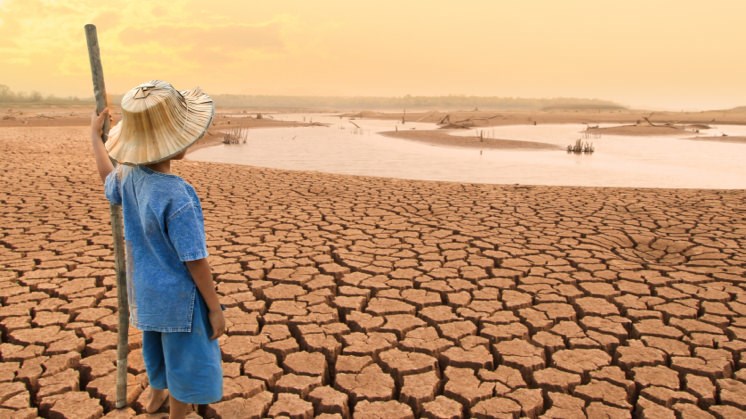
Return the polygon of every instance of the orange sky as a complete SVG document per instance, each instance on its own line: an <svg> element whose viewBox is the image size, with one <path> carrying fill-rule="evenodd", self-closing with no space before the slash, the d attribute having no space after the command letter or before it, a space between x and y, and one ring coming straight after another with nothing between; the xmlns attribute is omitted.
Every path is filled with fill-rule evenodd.
<svg viewBox="0 0 746 419"><path fill-rule="evenodd" d="M120 93L145 80L160 78L184 89L199 85L209 93L370 96L433 95L461 94L468 95L533 97L587 97L613 100L629 106L675 109L725 108L746 104L746 57L742 27L746 11L744 0L592 0L405 0L330 0L208 1L0 0L0 82L15 91L39 91L46 94L92 96L83 24L97 24L108 91Z"/></svg>

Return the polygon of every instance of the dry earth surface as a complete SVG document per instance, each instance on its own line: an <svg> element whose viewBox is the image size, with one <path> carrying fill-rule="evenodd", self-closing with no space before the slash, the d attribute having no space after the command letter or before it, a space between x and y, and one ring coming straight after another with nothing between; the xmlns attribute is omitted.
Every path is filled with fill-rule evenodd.
<svg viewBox="0 0 746 419"><path fill-rule="evenodd" d="M493 186L352 177L180 161L175 170L195 185L205 209L210 258L229 324L222 343L225 377L225 400L207 407L210 416L229 418L273 416L338 418L583 417L737 418L746 416L746 209L746 191L720 191ZM128 385L129 408L113 411L116 334L116 294L108 208L89 153L86 127L5 127L0 132L0 417L53 418L141 417L147 384L137 331L131 330Z"/></svg>

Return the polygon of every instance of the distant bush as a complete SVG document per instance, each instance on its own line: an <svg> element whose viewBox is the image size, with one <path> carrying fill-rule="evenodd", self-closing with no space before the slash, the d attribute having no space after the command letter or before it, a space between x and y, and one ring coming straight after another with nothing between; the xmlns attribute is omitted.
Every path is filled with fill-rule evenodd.
<svg viewBox="0 0 746 419"><path fill-rule="evenodd" d="M235 128L224 133L223 138L223 144L227 144L231 145L238 144L246 144L248 137L248 129L242 128Z"/></svg>
<svg viewBox="0 0 746 419"><path fill-rule="evenodd" d="M549 110L618 110L625 108L613 102L596 99L570 98L528 98L454 95L442 96L414 96L408 95L397 97L327 96L290 96L211 94L216 106L226 108L280 109L286 111L314 109L319 110L360 110L364 109L375 110L409 109L414 110L473 110L484 109L501 110L526 110L530 111ZM59 98L51 95L46 96L38 92L13 92L8 86L0 85L0 103L31 103L64 104L93 103L93 98L80 99L76 97ZM118 104L121 100L122 94L109 94L109 103Z"/></svg>
<svg viewBox="0 0 746 419"><path fill-rule="evenodd" d="M593 144L589 142L584 142L579 138L574 145L567 145L567 153L582 154L593 154L594 150Z"/></svg>

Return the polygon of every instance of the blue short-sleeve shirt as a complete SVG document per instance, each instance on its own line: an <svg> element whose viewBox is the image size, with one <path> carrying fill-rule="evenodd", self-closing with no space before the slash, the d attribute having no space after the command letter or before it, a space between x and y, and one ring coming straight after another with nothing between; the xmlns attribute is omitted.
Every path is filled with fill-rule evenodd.
<svg viewBox="0 0 746 419"><path fill-rule="evenodd" d="M208 256L205 237L203 215L199 199L191 185L176 175L160 173L143 166L121 167L111 172L105 182L105 195L112 204L122 205L127 258L128 293L131 323L140 330L167 332L191 332L193 310L197 288L184 262L201 259Z"/></svg>

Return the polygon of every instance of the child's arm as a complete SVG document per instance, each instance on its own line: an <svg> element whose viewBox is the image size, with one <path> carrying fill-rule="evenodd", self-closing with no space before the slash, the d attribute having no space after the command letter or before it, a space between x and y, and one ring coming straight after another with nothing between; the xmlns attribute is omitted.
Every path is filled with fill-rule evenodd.
<svg viewBox="0 0 746 419"><path fill-rule="evenodd" d="M185 262L199 291L206 303L209 310L208 317L213 330L213 335L209 339L215 339L221 336L225 330L225 321L213 280L210 266L206 258Z"/></svg>
<svg viewBox="0 0 746 419"><path fill-rule="evenodd" d="M109 110L106 107L101 113L97 115L94 113L91 118L91 136L93 152L101 179L105 181L109 173L114 170L113 164L112 164L107 151L102 140L103 126L106 118L110 118Z"/></svg>

